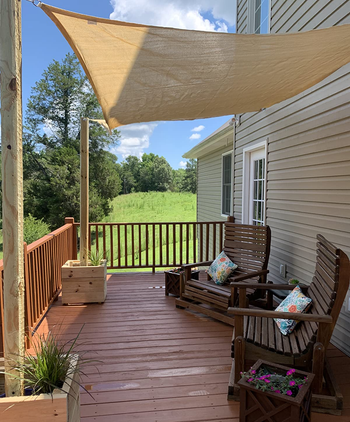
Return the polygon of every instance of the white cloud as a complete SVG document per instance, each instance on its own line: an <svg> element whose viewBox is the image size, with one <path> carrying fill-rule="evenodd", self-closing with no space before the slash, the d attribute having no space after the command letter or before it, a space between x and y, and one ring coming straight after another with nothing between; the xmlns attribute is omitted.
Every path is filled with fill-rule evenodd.
<svg viewBox="0 0 350 422"><path fill-rule="evenodd" d="M202 136L198 133L195 133L191 135L189 139L191 140L195 140L200 138Z"/></svg>
<svg viewBox="0 0 350 422"><path fill-rule="evenodd" d="M109 0L114 10L109 17L113 19L150 25L174 27L184 29L190 29L212 31L227 32L227 24L234 25L235 21L236 3L231 0L133 0ZM210 12L214 18L214 21L210 21L204 14Z"/></svg>
<svg viewBox="0 0 350 422"><path fill-rule="evenodd" d="M199 132L203 130L204 130L205 126L203 125L199 125L201 126L198 126L192 129L191 131L194 132Z"/></svg>
<svg viewBox="0 0 350 422"><path fill-rule="evenodd" d="M185 167L186 169L186 161L180 161L179 166L179 167L184 169Z"/></svg>
<svg viewBox="0 0 350 422"><path fill-rule="evenodd" d="M130 155L141 157L144 152L144 150L148 148L150 143L149 141L152 134L154 130L158 125L158 123L151 123L149 124L142 123L138 124L135 124L124 126L118 129L121 135L120 140L120 145L110 151L115 154L122 155L123 159Z"/></svg>

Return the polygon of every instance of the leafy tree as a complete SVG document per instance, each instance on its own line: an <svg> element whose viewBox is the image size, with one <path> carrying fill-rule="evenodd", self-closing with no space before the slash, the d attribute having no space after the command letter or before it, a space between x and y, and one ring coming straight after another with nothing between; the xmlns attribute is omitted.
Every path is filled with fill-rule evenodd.
<svg viewBox="0 0 350 422"><path fill-rule="evenodd" d="M194 159L189 159L186 163L186 165L183 183L183 191L191 192L192 193L196 193L197 191L197 161Z"/></svg>
<svg viewBox="0 0 350 422"><path fill-rule="evenodd" d="M183 186L185 174L185 170L181 168L180 169L174 170L173 169L172 181L171 190L175 192L182 192L183 190Z"/></svg>
<svg viewBox="0 0 350 422"><path fill-rule="evenodd" d="M80 184L80 116L96 119L102 118L102 112L90 85L82 70L76 57L70 53L60 62L54 61L43 74L42 78L35 84L28 102L24 133L25 212L42 219L54 228L61 225L65 216L71 216L79 220ZM117 157L105 150L117 143L119 135L116 131L110 137L100 125L90 121L90 220L98 220L111 211L110 201L121 191L121 182L116 164Z"/></svg>

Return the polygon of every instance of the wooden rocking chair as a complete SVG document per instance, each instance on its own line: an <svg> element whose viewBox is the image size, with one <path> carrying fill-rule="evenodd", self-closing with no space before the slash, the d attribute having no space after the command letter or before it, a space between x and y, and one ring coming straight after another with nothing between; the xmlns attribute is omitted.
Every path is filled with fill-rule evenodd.
<svg viewBox="0 0 350 422"><path fill-rule="evenodd" d="M258 226L237 224L228 222L225 225L224 252L238 267L229 279L227 284L222 286L217 285L208 277L207 281L191 280L191 268L196 267L209 266L213 261L198 262L193 264L183 265L185 272L185 280L180 283L180 298L176 300L176 306L180 308L189 308L234 326L234 319L226 314L229 307L234 305L238 297L234 285L240 281L245 281L249 283L260 283L265 285L268 272L267 268L270 251L271 232L269 226ZM247 293L250 300L257 300L266 296L264 290L254 290Z"/></svg>
<svg viewBox="0 0 350 422"><path fill-rule="evenodd" d="M249 369L252 362L261 359L293 367L310 369L315 375L313 390L313 394L321 394L323 383L325 360L325 351L328 346L341 309L349 287L350 268L349 259L345 253L326 240L323 236L317 235L317 250L316 267L312 283L308 286L301 286L312 300L312 307L310 313L300 314L285 312L278 312L259 309L247 309L244 298L247 287L246 283L238 283L234 286L239 290L239 308L230 308L228 312L235 316L235 325L233 345L232 345L234 361L232 366L229 396L237 396L239 390L236 385L240 378L240 372ZM290 319L301 321L290 335L286 336L281 334L273 318ZM290 290L294 289L295 285L284 285L268 284L263 288L268 291L279 289ZM261 285L257 284L249 287L260 289Z"/></svg>

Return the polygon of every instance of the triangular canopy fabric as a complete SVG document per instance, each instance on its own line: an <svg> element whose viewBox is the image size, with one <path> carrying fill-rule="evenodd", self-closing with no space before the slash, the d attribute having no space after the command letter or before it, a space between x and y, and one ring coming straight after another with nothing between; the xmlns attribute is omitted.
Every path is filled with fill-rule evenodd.
<svg viewBox="0 0 350 422"><path fill-rule="evenodd" d="M123 125L140 122L171 120L187 120L212 117L260 110L293 96L314 85L350 61L350 24L318 30L288 34L264 35L246 35L186 30L149 26L97 18L78 14L41 4L42 8L58 27L76 53L91 83L102 108L106 121L111 129Z"/></svg>

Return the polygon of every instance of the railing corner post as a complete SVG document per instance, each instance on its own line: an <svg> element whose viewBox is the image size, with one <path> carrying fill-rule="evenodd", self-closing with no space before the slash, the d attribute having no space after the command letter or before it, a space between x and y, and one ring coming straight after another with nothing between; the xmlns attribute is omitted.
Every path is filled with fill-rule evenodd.
<svg viewBox="0 0 350 422"><path fill-rule="evenodd" d="M28 255L28 246L25 241L23 245L24 253L24 272L25 294L25 300L26 304L25 309L25 333L26 337L25 340L27 349L30 348L30 344L32 335L31 329L33 320L32 320L31 299L29 282L29 278Z"/></svg>
<svg viewBox="0 0 350 422"><path fill-rule="evenodd" d="M227 218L227 222L232 223L234 223L235 219L234 220L234 216L228 216Z"/></svg>
<svg viewBox="0 0 350 422"><path fill-rule="evenodd" d="M72 246L72 254L71 258L72 260L76 260L77 258L77 227L73 217L65 217L65 224L71 224L73 229L72 234L71 244Z"/></svg>

